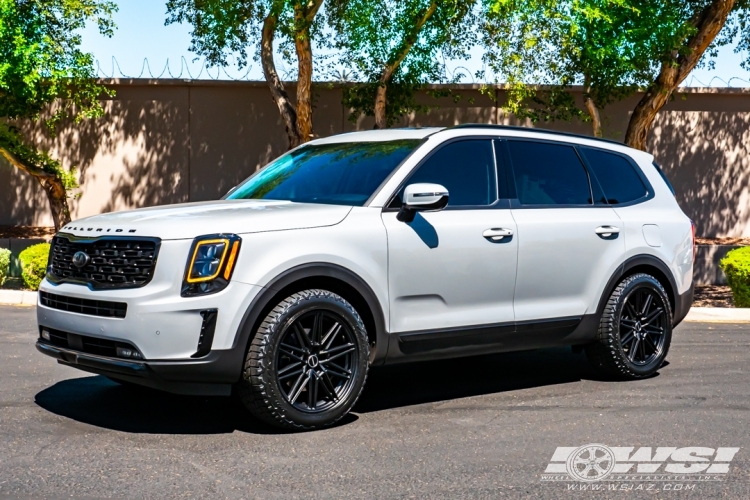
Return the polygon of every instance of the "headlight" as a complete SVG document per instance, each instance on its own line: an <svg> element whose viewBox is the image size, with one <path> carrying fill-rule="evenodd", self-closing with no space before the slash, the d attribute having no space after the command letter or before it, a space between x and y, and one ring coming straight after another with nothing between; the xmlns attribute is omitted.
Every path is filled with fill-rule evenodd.
<svg viewBox="0 0 750 500"><path fill-rule="evenodd" d="M215 293L225 288L230 281L239 251L241 240L238 236L231 234L218 234L198 237L193 242L190 252L182 288L181 295L185 297Z"/></svg>

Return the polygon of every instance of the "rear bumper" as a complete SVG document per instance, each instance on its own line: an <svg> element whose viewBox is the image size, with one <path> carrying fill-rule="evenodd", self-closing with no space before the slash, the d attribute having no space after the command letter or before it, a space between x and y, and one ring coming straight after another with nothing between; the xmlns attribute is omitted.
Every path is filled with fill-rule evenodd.
<svg viewBox="0 0 750 500"><path fill-rule="evenodd" d="M139 361L105 357L76 351L37 341L36 348L41 353L57 359L59 363L88 372L102 375L177 394L200 395L229 395L233 384L239 380L242 363L242 354L237 350L214 350L204 357L199 359L154 361Z"/></svg>
<svg viewBox="0 0 750 500"><path fill-rule="evenodd" d="M675 307L673 321L673 326L677 326L687 315L693 303L694 297L694 282L687 291L675 298Z"/></svg>

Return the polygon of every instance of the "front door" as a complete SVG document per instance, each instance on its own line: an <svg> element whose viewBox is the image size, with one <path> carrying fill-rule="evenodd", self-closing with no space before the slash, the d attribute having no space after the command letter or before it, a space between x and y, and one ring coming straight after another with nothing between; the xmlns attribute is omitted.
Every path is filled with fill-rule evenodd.
<svg viewBox="0 0 750 500"><path fill-rule="evenodd" d="M400 196L381 215L388 234L389 269L390 332L402 334L427 335L434 333L448 341L435 345L448 346L455 342L460 345L460 338L467 326L508 327L512 332L514 319L513 302L518 244L516 226L510 211L506 193L505 175L498 187L492 139L462 139L441 146L418 167L405 184L432 183L443 185L449 192L449 204L443 211L418 213L412 223L397 221L395 208L400 202Z"/></svg>

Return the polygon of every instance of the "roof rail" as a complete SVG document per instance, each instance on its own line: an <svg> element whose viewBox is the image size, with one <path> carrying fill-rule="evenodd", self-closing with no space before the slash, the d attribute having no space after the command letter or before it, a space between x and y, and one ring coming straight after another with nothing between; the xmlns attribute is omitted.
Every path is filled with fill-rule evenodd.
<svg viewBox="0 0 750 500"><path fill-rule="evenodd" d="M535 128L516 126L472 123L468 123L466 124L461 124L449 127L445 130L460 128L481 128L503 130L511 130L529 132L534 132L573 137L605 142L620 145L626 145L622 142L609 139L599 138L576 133L564 132L541 128Z"/></svg>

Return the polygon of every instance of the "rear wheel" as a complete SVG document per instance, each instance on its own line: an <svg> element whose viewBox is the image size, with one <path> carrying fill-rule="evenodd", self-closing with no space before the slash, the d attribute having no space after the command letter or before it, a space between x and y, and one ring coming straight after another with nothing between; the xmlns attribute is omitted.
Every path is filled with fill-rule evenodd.
<svg viewBox="0 0 750 500"><path fill-rule="evenodd" d="M368 368L369 350L366 331L360 315L345 299L331 292L320 290L306 290L292 295L277 305L265 318L252 341L247 354L242 379L238 388L239 397L252 414L263 421L285 428L305 430L329 426L344 417L355 404L364 386Z"/></svg>
<svg viewBox="0 0 750 500"><path fill-rule="evenodd" d="M660 368L669 350L672 333L672 315L668 297L662 285L653 276L640 273L628 277L621 282L611 294L601 318L596 341L585 348L588 357L592 364L606 374L622 378L635 379L650 376Z"/></svg>

